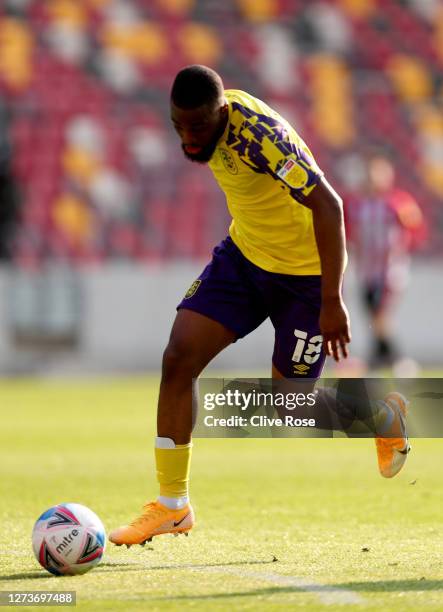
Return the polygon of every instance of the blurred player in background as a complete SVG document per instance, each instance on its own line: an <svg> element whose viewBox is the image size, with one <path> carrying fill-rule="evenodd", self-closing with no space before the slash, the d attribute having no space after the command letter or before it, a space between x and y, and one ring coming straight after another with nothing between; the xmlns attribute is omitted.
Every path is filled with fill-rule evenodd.
<svg viewBox="0 0 443 612"><path fill-rule="evenodd" d="M346 216L348 223L348 234L355 258L357 275L361 285L361 295L364 306L370 318L372 341L368 362L369 368L387 367L402 363L400 354L392 336L395 308L408 282L410 259L410 253L422 243L426 234L426 227L421 209L412 196L405 191L395 188L395 174L393 166L387 157L380 155L374 155L368 159L366 186L360 197L350 202L346 209Z"/></svg>
<svg viewBox="0 0 443 612"><path fill-rule="evenodd" d="M287 121L260 100L241 90L224 90L220 76L208 67L196 65L185 68L176 75L171 94L171 119L181 140L183 153L193 162L207 163L225 194L232 221L228 237L214 249L212 261L192 285L181 302L164 355L158 409L158 434L155 451L160 495L156 501L146 505L141 516L131 523L110 532L110 540L119 545L141 544L162 533L188 533L195 520L188 492L191 451L193 381L216 355L230 344L250 333L269 317L275 329L275 340L272 361L272 378L319 378L327 355L332 355L337 361L347 356L347 345L351 340L348 314L342 298L342 283L346 260L344 223L341 199L326 180L307 146ZM404 436L380 442L379 453L390 476L394 462L404 463L407 441ZM389 426L402 420L398 399L392 398L392 407L384 404Z"/></svg>

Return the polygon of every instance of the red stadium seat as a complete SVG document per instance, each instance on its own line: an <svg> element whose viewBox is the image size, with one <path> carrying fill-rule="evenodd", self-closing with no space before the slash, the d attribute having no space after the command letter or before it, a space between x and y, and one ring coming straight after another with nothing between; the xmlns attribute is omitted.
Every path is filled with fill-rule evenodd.
<svg viewBox="0 0 443 612"><path fill-rule="evenodd" d="M96 262L115 257L142 259L207 256L211 246L226 233L228 220L220 194L207 169L188 164L182 157L177 139L169 125L168 97L173 76L183 65L194 62L211 64L223 74L227 86L246 90L286 109L326 172L340 193L340 158L351 150L374 146L391 150L406 184L436 212L440 206L439 172L443 176L443 168L431 165L422 125L416 118L424 105L433 107L441 94L443 18L437 10L433 21L426 21L411 3L386 0L325 0L324 4L333 4L351 35L346 47L321 66L312 61L313 56L325 52L324 41L312 25L312 3L295 0L238 0L231 2L184 0L135 0L119 7L126 15L126 23L115 23L116 7L112 0L29 2L13 20L0 5L0 91L11 112L10 138L13 149L13 168L22 188L24 237L17 247L18 258L35 263L41 257L60 252L74 261ZM131 201L125 204L129 217L107 219L104 209L94 211L95 238L75 245L50 222L51 204L58 193L74 188L76 197L93 207L87 181L79 180L79 166L67 158L67 129L77 117L86 117L98 125L104 143L98 164L102 170L110 170L131 187ZM260 62L266 32L261 25L272 24L293 47L293 61L287 61L287 88L280 88L263 71ZM86 46L78 63L60 59L50 41L51 23L68 22L83 33ZM131 133L139 125L155 130L162 136L158 154L146 163L131 150ZM128 59L137 76L127 89L118 89L107 77L102 65L109 52ZM83 178L95 168L86 155ZM428 249L443 249L430 240Z"/></svg>

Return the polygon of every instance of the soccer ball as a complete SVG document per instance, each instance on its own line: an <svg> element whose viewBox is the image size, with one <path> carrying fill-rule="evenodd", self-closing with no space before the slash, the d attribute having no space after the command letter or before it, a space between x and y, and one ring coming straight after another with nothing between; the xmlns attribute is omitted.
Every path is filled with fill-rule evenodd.
<svg viewBox="0 0 443 612"><path fill-rule="evenodd" d="M72 575L85 573L97 565L100 561L104 552L106 535L102 522L95 513L85 506L75 503L64 503L50 508L39 517L34 526L32 534L32 543L35 556L41 566L54 575Z"/></svg>

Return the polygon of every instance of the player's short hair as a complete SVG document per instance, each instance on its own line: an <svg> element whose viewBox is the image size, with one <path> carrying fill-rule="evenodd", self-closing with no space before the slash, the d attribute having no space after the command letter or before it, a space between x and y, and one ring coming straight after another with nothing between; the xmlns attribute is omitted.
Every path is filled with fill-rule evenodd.
<svg viewBox="0 0 443 612"><path fill-rule="evenodd" d="M202 65L190 65L179 71L175 78L171 92L171 100L175 106L186 110L197 108L206 104L210 105L214 104L223 97L224 88L222 80L218 73L206 66Z"/></svg>

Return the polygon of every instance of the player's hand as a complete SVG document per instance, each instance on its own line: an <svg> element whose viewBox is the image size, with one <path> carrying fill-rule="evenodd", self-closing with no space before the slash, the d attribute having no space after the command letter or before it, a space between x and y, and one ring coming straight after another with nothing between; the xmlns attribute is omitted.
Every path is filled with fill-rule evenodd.
<svg viewBox="0 0 443 612"><path fill-rule="evenodd" d="M332 299L323 299L320 314L320 327L323 337L323 348L327 356L332 356L338 362L342 357L347 358L348 354L347 345L351 340L349 316L346 306L341 298L334 298Z"/></svg>

